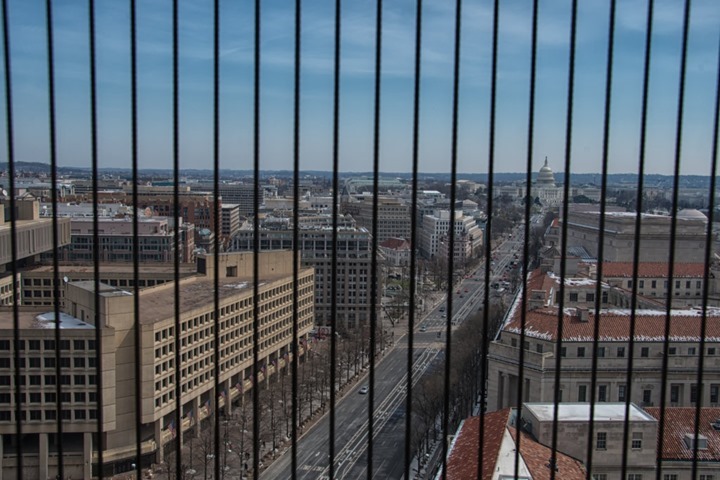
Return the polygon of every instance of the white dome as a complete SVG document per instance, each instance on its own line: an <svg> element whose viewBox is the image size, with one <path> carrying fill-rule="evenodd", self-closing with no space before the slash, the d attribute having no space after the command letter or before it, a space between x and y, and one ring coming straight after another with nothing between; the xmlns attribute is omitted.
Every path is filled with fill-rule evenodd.
<svg viewBox="0 0 720 480"><path fill-rule="evenodd" d="M537 177L536 183L540 186L555 186L555 182L554 175L552 169L548 165L547 157L546 156L544 165L541 168Z"/></svg>
<svg viewBox="0 0 720 480"><path fill-rule="evenodd" d="M707 217L703 213L696 209L681 209L677 214L677 219L698 220L707 221Z"/></svg>

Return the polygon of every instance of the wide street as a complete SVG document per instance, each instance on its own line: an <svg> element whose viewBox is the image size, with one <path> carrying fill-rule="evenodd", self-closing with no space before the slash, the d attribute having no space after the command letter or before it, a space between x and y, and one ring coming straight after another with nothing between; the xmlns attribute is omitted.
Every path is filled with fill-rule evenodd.
<svg viewBox="0 0 720 480"><path fill-rule="evenodd" d="M402 478L404 471L405 405L406 400L408 340L407 332L399 336L401 327L396 327L396 343L376 365L374 395L373 478L396 479ZM369 385L366 377L336 403L335 454L334 478L351 479L363 479L367 477L368 409L371 392L360 393L361 388ZM413 383L417 382L437 358L436 365L442 366L445 335L447 327L446 302L444 297L418 320L414 336ZM297 479L329 479L329 414L327 414L301 436L297 443ZM466 275L453 289L453 325L457 326L481 307L484 297L484 268L482 264L477 270ZM518 236L521 229L513 231L515 237L501 244L494 253L493 282L500 278L513 260L522 241ZM289 449L260 475L264 479L291 478L291 455Z"/></svg>

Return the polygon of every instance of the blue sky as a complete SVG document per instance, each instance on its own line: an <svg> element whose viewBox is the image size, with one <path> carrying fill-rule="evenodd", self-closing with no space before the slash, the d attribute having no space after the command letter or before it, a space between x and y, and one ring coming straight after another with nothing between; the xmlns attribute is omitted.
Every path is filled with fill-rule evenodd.
<svg viewBox="0 0 720 480"><path fill-rule="evenodd" d="M172 35L171 0L138 0L139 163L141 168L172 168ZM342 30L340 168L346 172L372 169L375 3L368 0L344 0ZM16 161L48 161L48 98L44 0L9 0L15 118ZM253 166L253 0L221 1L221 167L248 170ZM292 169L294 3L289 0L262 0L261 83L261 169ZM88 32L87 1L54 1L58 156L59 165L90 166ZM180 163L183 168L212 168L212 0L180 1ZM411 171L412 107L415 1L389 0L384 2L381 139L381 171ZM303 1L301 169L331 170L332 166L332 125L334 0ZM500 12L498 109L496 147L496 172L525 171L530 57L531 0L502 0ZM451 141L454 3L449 0L424 0L420 162L421 172L449 172ZM130 167L130 106L129 1L97 0L100 166ZM579 2L573 146L571 172L600 172L609 0L583 0ZM479 173L488 170L488 141L492 12L490 0L463 2L462 50L458 172ZM692 7L681 174L709 175L720 23L720 1L695 0ZM540 0L534 171L538 169L547 155L554 170L563 171L570 15L570 0ZM618 0L610 160L610 173L637 172L645 28L646 0ZM683 7L681 0L657 0L655 6L649 128L646 172L671 174L673 169ZM2 114L0 140L5 143L5 118Z"/></svg>

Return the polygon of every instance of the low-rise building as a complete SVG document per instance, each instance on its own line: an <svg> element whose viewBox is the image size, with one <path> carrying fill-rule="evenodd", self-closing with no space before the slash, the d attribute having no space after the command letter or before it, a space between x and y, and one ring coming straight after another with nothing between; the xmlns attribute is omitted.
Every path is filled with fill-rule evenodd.
<svg viewBox="0 0 720 480"><path fill-rule="evenodd" d="M672 357L663 373L663 359L665 351L665 310L639 297L638 307L633 316L628 297L623 292L608 286L603 286L599 317L595 315L594 296L591 301L586 295L594 293L594 279L566 279L564 312L559 311L559 278L539 271L532 272L526 286L528 294L527 311L522 311L522 290L516 297L497 336L490 344L488 356L488 407L493 410L515 405L521 380L524 402L552 402L555 394L555 370L560 356L560 395L563 402L586 402L591 400L591 377L596 381L595 397L598 402L631 401L642 406L659 405L663 382L668 384L666 402L668 406L694 406L702 393L703 405L717 405L720 399L720 310L708 310L705 325L704 380L709 388L697 389L697 370L700 359L699 344L704 320L701 309L675 309L671 310L668 354ZM627 373L629 356L633 356L633 371ZM520 355L523 348L523 375L520 379ZM593 357L597 358L597 369L593 371ZM598 334L597 349L595 345L596 327ZM630 320L634 319L634 331Z"/></svg>

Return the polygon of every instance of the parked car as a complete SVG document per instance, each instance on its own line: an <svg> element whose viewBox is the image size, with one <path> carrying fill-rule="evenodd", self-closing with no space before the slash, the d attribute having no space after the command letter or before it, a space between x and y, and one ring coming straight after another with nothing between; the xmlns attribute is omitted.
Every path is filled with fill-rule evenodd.
<svg viewBox="0 0 720 480"><path fill-rule="evenodd" d="M368 393L369 389L368 386L364 386L362 387L361 387L358 393L363 395Z"/></svg>

